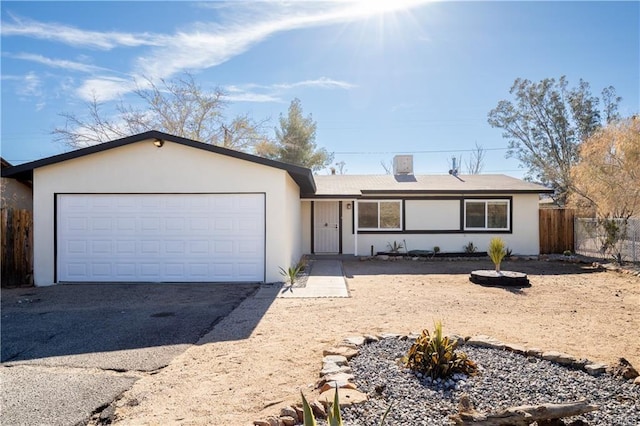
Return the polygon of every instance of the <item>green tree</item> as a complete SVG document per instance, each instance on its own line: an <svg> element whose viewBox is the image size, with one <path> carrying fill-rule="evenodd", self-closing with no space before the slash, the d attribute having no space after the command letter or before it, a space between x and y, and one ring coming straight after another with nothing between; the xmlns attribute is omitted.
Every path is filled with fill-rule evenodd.
<svg viewBox="0 0 640 426"><path fill-rule="evenodd" d="M240 115L227 122L224 116L226 106L225 93L222 89L216 88L211 91L206 91L199 86L190 74L186 73L183 77L171 81L163 80L157 83L148 79L133 92L141 102L142 106L138 108L120 101L115 107L115 113L110 116L104 110L105 105L95 97L88 105L88 113L84 117L69 112L60 114L65 120L65 125L53 129L55 140L73 148L80 148L139 133L150 130L156 130L202 142L248 152L252 152L255 146L268 140L263 131L264 122L256 122L247 115Z"/></svg>
<svg viewBox="0 0 640 426"><path fill-rule="evenodd" d="M315 142L316 132L316 125L310 113L307 117L303 117L303 110L300 100L296 98L290 104L287 117L281 114L279 119L280 127L275 129L276 139L274 143L263 143L256 147L256 153L264 157L309 168L316 171L326 167L333 161L334 155L323 148L318 148Z"/></svg>
<svg viewBox="0 0 640 426"><path fill-rule="evenodd" d="M621 98L617 97L612 86L602 91L603 109L599 109L600 100L591 94L589 83L580 80L578 87L569 88L566 77L562 76L557 82L554 78L542 80L538 83L523 79L516 79L509 92L514 97L513 101L501 100L495 108L488 113L488 121L491 127L503 129L503 136L510 142L507 157L516 157L528 169L526 178L537 180L555 190L554 199L561 204L565 205L571 186L571 169L579 160L579 145L605 123L618 118L617 108Z"/></svg>

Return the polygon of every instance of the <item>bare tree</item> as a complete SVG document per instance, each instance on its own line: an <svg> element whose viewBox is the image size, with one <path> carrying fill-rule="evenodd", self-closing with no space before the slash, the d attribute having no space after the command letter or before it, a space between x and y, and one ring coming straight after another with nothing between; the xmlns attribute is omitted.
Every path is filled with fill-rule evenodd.
<svg viewBox="0 0 640 426"><path fill-rule="evenodd" d="M346 166L346 163L343 161L339 161L341 162L336 162L335 165L337 168L337 173L341 175L342 175L346 174L347 170L345 166Z"/></svg>
<svg viewBox="0 0 640 426"><path fill-rule="evenodd" d="M640 118L628 118L608 125L597 131L580 146L580 161L571 171L573 184L572 188L573 192L570 199L572 205L594 211L599 218L614 218L627 219L640 211L640 172L637 167L640 160Z"/></svg>
<svg viewBox="0 0 640 426"><path fill-rule="evenodd" d="M468 160L465 160L465 164L468 174L480 174L484 166L484 159L486 153L482 145L480 145L475 141L475 146L470 155Z"/></svg>
<svg viewBox="0 0 640 426"><path fill-rule="evenodd" d="M173 81L161 80L158 84L147 77L142 85L138 84L133 93L142 101L143 107L136 107L121 100L115 107L115 113L112 118L104 111L105 105L95 96L88 104L88 115L80 116L73 113L60 113L65 120L65 126L54 128L55 140L73 148L80 148L150 130L156 130L210 144L246 151L252 151L256 145L268 139L262 129L266 121L257 122L246 115L237 116L227 123L223 114L227 104L224 91L217 87L210 92L203 90L189 73Z"/></svg>

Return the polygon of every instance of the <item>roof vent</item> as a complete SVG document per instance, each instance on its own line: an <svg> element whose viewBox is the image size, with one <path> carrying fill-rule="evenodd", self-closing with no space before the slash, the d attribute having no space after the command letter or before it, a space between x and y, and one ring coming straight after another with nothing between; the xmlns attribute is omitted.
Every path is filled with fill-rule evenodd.
<svg viewBox="0 0 640 426"><path fill-rule="evenodd" d="M456 157L452 157L452 167L449 171L449 174L455 176L459 175L458 174L457 161Z"/></svg>
<svg viewBox="0 0 640 426"><path fill-rule="evenodd" d="M396 155L393 159L393 171L394 175L406 175L413 174L413 155Z"/></svg>

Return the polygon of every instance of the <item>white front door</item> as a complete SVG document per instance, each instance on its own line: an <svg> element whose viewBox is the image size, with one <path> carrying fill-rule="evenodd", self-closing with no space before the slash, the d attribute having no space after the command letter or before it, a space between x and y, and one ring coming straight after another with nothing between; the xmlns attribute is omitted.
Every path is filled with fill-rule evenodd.
<svg viewBox="0 0 640 426"><path fill-rule="evenodd" d="M336 254L340 252L339 243L340 234L339 217L339 201L314 201L314 253L323 254Z"/></svg>
<svg viewBox="0 0 640 426"><path fill-rule="evenodd" d="M264 281L265 249L265 194L60 194L57 198L57 275L59 282L260 282Z"/></svg>

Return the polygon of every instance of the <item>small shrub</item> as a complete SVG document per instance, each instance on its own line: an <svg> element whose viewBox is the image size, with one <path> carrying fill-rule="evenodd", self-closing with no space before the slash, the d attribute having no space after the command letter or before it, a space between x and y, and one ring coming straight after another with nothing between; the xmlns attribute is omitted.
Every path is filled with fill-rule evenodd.
<svg viewBox="0 0 640 426"><path fill-rule="evenodd" d="M439 246L434 246L433 248L433 252L434 254L438 254L441 250Z"/></svg>
<svg viewBox="0 0 640 426"><path fill-rule="evenodd" d="M388 243L387 246L389 248L389 252L392 253L399 253L404 247L402 243L399 243L395 241L392 243Z"/></svg>
<svg viewBox="0 0 640 426"><path fill-rule="evenodd" d="M471 240L468 244L463 247L465 253L475 253L477 250L477 248Z"/></svg>
<svg viewBox="0 0 640 426"><path fill-rule="evenodd" d="M505 250L505 258L510 258L512 255L512 249L507 247Z"/></svg>
<svg viewBox="0 0 640 426"><path fill-rule="evenodd" d="M495 270L498 272L500 271L500 266L503 259L506 255L506 248L504 240L498 237L495 237L490 240L489 246L487 252L495 266Z"/></svg>
<svg viewBox="0 0 640 426"><path fill-rule="evenodd" d="M286 269L280 266L280 274L285 278L285 282L293 286L297 277L303 269L303 267L299 262L296 266L292 266Z"/></svg>
<svg viewBox="0 0 640 426"><path fill-rule="evenodd" d="M441 378L442 379L446 378L453 374L460 373L470 375L476 374L477 370L477 365L472 360L468 359L466 354L462 352L456 352L457 341L451 340L442 334L442 323L439 321L435 323L435 329L432 335L425 329L410 348L407 354L403 359L405 366L414 371L417 371L428 375L433 379Z"/></svg>
<svg viewBox="0 0 640 426"><path fill-rule="evenodd" d="M563 253L563 255L568 257L572 255L572 252L569 250L565 250Z"/></svg>

